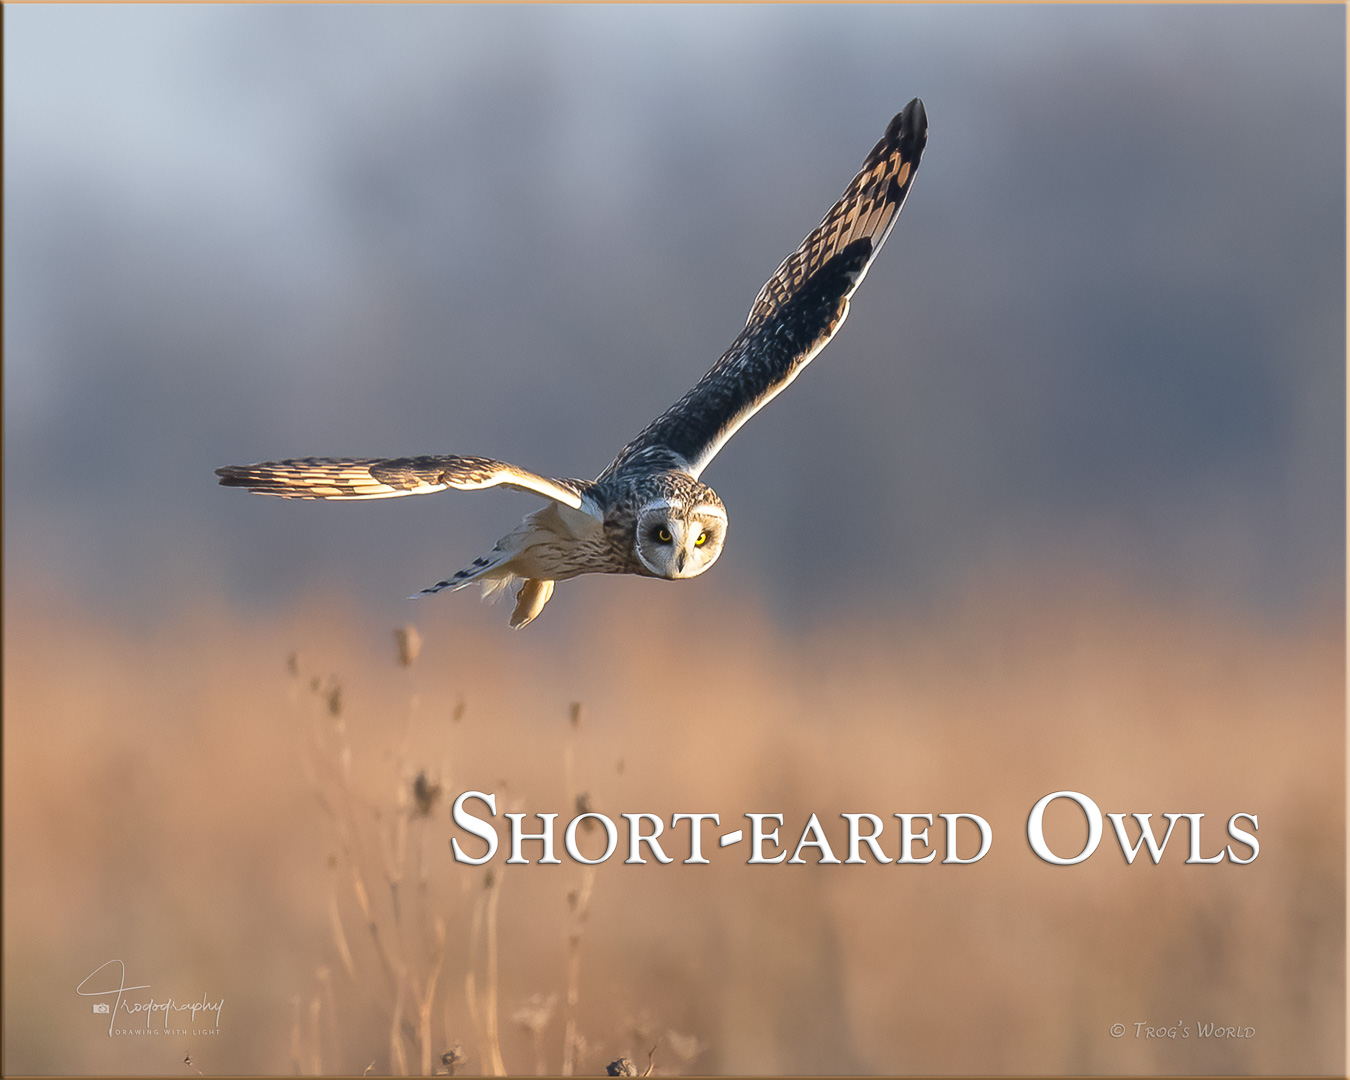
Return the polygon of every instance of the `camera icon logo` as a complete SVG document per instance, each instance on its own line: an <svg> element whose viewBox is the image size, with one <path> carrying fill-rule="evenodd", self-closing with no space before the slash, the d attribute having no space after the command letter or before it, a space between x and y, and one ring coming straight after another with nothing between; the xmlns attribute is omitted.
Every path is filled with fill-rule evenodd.
<svg viewBox="0 0 1350 1080"><path fill-rule="evenodd" d="M110 1006L105 1002L100 1002L92 1004L92 1013L97 1014L110 1014Z"/></svg>

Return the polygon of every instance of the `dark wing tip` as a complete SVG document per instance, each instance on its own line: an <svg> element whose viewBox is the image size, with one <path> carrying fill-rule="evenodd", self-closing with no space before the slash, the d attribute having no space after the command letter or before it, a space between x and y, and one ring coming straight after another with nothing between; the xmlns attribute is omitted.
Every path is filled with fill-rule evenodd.
<svg viewBox="0 0 1350 1080"><path fill-rule="evenodd" d="M922 100L916 97L907 104L892 120L888 126L882 140L882 146L898 149L906 160L917 160L925 147L928 127L926 111Z"/></svg>
<svg viewBox="0 0 1350 1080"><path fill-rule="evenodd" d="M219 479L219 485L224 486L240 487L248 484L247 467L235 466L225 466L214 470Z"/></svg>

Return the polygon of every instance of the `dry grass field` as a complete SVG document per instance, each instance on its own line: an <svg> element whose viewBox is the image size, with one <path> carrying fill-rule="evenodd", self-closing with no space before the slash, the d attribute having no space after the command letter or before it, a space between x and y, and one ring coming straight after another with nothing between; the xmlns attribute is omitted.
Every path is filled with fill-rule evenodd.
<svg viewBox="0 0 1350 1080"><path fill-rule="evenodd" d="M642 590L642 627L618 588L571 588L550 632L514 634L465 612L464 601L415 606L422 652L402 667L391 627L329 600L268 617L201 600L139 630L10 586L6 600L4 709L5 1071L12 1073L433 1073L457 1043L456 1073L599 1073L620 1055L659 1073L1342 1073L1344 1069L1344 638L1337 597L1306 617L1262 620L1221 605L1136 592L1084 574L1072 582L989 573L944 607L778 629L748 601L671 588ZM452 834L477 853L483 846L450 822L453 797L472 788L497 794L499 812L559 812L558 832L583 803L607 814L718 812L723 828L749 828L745 812L783 813L789 846L815 812L837 857L847 857L845 813L872 812L888 822L882 845L896 857L897 813L979 813L994 831L989 855L970 865L817 865L746 866L747 846L704 845L712 864L655 863L623 865L624 850L592 871L578 864L460 866L449 855ZM1108 826L1099 851L1080 866L1049 866L1029 850L1026 815L1040 796L1065 788L1089 794L1106 813L1204 812L1203 855L1220 849L1232 813L1259 815L1260 856L1249 865L1185 865L1185 821L1157 866L1144 855L1127 866ZM75 987L111 959L158 999L223 1001L216 1034L172 1019L173 1034L113 1034ZM1057 803L1047 833L1064 852L1083 842L1082 822ZM1204 1037L1204 1023L1253 1031L1247 1038ZM1149 1039L1136 1024L1189 1031Z"/></svg>

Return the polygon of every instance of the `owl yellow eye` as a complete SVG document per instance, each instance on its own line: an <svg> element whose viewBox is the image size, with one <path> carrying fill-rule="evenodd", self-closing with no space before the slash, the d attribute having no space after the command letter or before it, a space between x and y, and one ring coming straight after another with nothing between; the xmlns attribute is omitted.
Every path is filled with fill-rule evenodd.
<svg viewBox="0 0 1350 1080"><path fill-rule="evenodd" d="M657 536L658 540L662 543L670 543L672 540L672 535L666 528L662 528L658 531Z"/></svg>
<svg viewBox="0 0 1350 1080"><path fill-rule="evenodd" d="M695 546L703 546L706 542L708 538L707 531L702 531L695 541Z"/></svg>

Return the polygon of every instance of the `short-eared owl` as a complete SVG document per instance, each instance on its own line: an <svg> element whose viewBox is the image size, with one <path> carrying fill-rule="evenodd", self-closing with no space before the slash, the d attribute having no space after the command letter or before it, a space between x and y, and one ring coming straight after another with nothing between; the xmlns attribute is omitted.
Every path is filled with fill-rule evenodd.
<svg viewBox="0 0 1350 1080"><path fill-rule="evenodd" d="M699 576L717 560L725 540L728 516L719 497L698 477L741 425L787 386L832 338L848 315L849 301L902 210L926 143L927 123L923 103L916 98L894 117L841 198L766 283L754 301L746 326L707 374L674 405L648 425L594 481L549 478L500 461L477 457L427 456L386 459L305 458L220 468L220 484L288 498L369 499L500 485L541 495L550 501L471 564L422 592L431 593L479 582L488 596L522 579L510 624L521 628L539 615L558 581L587 573L628 573L671 579Z"/></svg>

